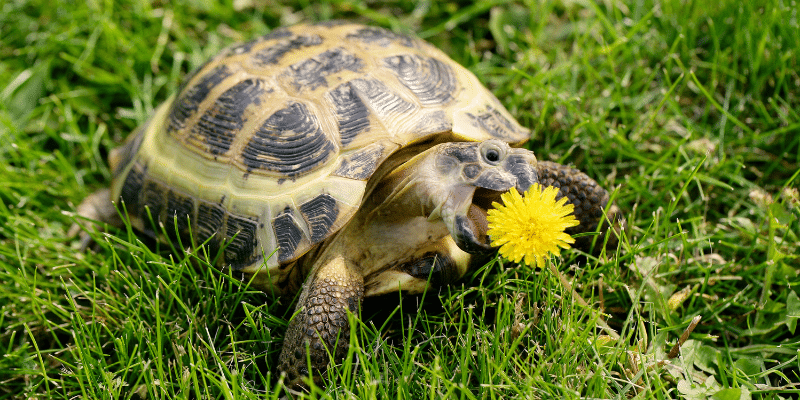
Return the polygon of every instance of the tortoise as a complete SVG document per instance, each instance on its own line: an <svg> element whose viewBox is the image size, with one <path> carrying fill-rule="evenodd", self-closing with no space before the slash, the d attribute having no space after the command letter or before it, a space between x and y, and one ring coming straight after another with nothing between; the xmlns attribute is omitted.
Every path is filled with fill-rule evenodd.
<svg viewBox="0 0 800 400"><path fill-rule="evenodd" d="M205 245L220 267L239 272L256 287L285 295L300 292L296 313L289 325L279 360L279 370L286 373L289 386L300 386L309 375L318 381L331 362L343 358L349 341L348 313L357 313L363 298L399 291L417 293L457 280L494 252L487 237L486 210L501 194L514 186L521 194L534 183L559 187L559 197L567 196L581 224L570 233L595 231L602 220L609 194L587 175L567 166L537 160L533 152L519 147L531 136L473 74L425 41L375 27L346 23L327 23L279 28L260 38L227 48L188 77L179 91L156 109L151 117L108 157L114 178L109 188L93 193L77 209L82 217L121 226L117 204L138 231L161 240L177 240L194 247Z"/></svg>

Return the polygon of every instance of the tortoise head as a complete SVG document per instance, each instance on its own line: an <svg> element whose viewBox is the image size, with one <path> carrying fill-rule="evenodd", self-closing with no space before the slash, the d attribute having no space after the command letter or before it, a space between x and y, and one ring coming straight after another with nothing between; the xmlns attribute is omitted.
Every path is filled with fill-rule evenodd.
<svg viewBox="0 0 800 400"><path fill-rule="evenodd" d="M492 250L487 235L487 211L494 201L500 202L500 195L514 187L521 193L538 181L537 168L537 159L530 150L513 148L503 141L492 139L481 142L450 142L437 145L414 157L390 174L376 194L376 199L384 204L393 203L395 207L388 207L398 214L407 215L411 213L424 216L431 222L439 220L445 224L456 244L464 251L474 254L488 253Z"/></svg>
<svg viewBox="0 0 800 400"><path fill-rule="evenodd" d="M437 210L456 243L462 250L474 254L486 253L492 251L487 234L487 211L495 201L500 202L500 195L514 187L522 194L538 179L536 166L537 160L533 153L527 149L512 148L504 142L497 140L488 140L480 143L447 143L440 146L435 157L435 171L440 177L440 193L447 196L437 196L441 202Z"/></svg>

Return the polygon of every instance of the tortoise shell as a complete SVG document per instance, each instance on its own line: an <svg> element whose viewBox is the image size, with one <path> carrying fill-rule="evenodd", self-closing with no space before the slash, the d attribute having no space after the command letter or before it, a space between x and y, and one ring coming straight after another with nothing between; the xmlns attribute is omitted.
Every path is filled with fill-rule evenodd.
<svg viewBox="0 0 800 400"><path fill-rule="evenodd" d="M283 28L252 41L227 48L190 76L177 96L170 98L110 159L114 174L111 198L121 200L135 227L156 237L153 227L159 224L168 234L191 239L191 245L206 243L212 255L223 249L218 263L249 273L257 272L266 263L274 283L288 264L339 230L359 209L370 179L382 164L400 149L421 143L451 141L476 141L497 138L516 145L529 139L529 131L519 125L474 75L428 43L379 28L352 24L326 24Z"/></svg>

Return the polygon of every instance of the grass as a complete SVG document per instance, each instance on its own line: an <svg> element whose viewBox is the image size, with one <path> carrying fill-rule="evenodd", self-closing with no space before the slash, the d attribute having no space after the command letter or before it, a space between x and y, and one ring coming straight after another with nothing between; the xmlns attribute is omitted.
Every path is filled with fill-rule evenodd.
<svg viewBox="0 0 800 400"><path fill-rule="evenodd" d="M56 2L9 0L0 4L0 317L0 398L278 398L276 363L293 300L255 291L210 265L201 251L176 258L166 247L142 242L129 230L96 235L98 251L85 252L64 234L74 220L68 214L85 195L108 184L111 175L104 157L163 100L177 89L183 76L225 46L294 22L346 18L419 34L475 72L521 122L536 132L529 146L542 159L574 164L612 189L629 227L618 250L580 263L580 254L568 253L556 264L589 307L581 306L555 275L494 260L459 283L420 297L394 297L365 303L360 322L355 322L352 351L326 389L314 388L307 398L667 398L766 399L797 398L800 388L800 342L796 326L800 312L800 194L800 24L796 3L786 0L750 2L545 0L540 2L478 1L309 2L281 3L247 1L168 4L130 1ZM703 317L675 359L666 356L695 316ZM617 340L594 328L601 317L622 336Z"/></svg>

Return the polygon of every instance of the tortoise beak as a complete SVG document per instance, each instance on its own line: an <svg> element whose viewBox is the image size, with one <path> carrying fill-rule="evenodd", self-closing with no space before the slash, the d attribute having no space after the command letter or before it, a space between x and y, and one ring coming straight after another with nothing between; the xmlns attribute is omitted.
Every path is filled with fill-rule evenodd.
<svg viewBox="0 0 800 400"><path fill-rule="evenodd" d="M492 248L490 244L490 240L487 234L488 229L487 212L474 204L470 204L466 215L457 215L451 228L451 234L459 248L471 254L486 254L492 252Z"/></svg>
<svg viewBox="0 0 800 400"><path fill-rule="evenodd" d="M539 182L537 160L533 152L525 149L513 149L513 152L505 160L503 165L505 170L516 178L514 185L520 194L527 191L533 183Z"/></svg>

